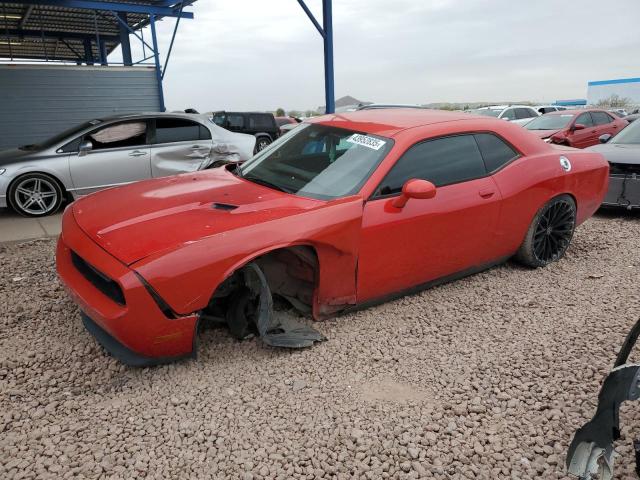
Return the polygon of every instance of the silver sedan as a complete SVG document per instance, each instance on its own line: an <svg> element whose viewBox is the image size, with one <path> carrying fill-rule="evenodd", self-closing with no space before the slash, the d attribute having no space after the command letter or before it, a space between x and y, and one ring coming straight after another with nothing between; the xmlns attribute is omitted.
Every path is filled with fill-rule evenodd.
<svg viewBox="0 0 640 480"><path fill-rule="evenodd" d="M45 216L57 211L65 198L74 199L98 190L144 179L200 170L224 163L247 160L253 155L255 136L231 132L216 125L204 115L157 113L153 114L125 115L93 120L77 126L43 142L0 152L0 208L9 206L24 216Z"/></svg>

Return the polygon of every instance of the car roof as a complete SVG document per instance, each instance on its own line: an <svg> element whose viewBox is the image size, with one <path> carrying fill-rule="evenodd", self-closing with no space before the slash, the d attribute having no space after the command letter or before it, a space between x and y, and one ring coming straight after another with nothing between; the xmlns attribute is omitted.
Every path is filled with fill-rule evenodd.
<svg viewBox="0 0 640 480"><path fill-rule="evenodd" d="M544 115L563 115L574 114L572 115L588 112L603 112L606 110L598 109L569 109L565 110L557 111L554 112L550 112Z"/></svg>
<svg viewBox="0 0 640 480"><path fill-rule="evenodd" d="M230 111L223 110L219 111L215 111L211 113L216 114L224 113L228 114L255 114L270 115L274 115L270 112L250 111Z"/></svg>
<svg viewBox="0 0 640 480"><path fill-rule="evenodd" d="M511 104L509 105L497 105L482 107L481 107L476 110L503 110L509 108L536 108L529 105Z"/></svg>
<svg viewBox="0 0 640 480"><path fill-rule="evenodd" d="M114 115L98 118L99 122L110 122L120 120L155 117L166 117L190 119L199 118L200 120L207 119L209 115L201 114L192 114L181 112L142 112L140 113L131 113Z"/></svg>
<svg viewBox="0 0 640 480"><path fill-rule="evenodd" d="M446 122L459 121L477 120L479 116L472 116L466 113L424 109L405 108L391 109L374 109L323 115L306 121L310 123L319 123L340 128L379 134L385 136L392 136L406 129ZM487 118L486 121L501 121Z"/></svg>
<svg viewBox="0 0 640 480"><path fill-rule="evenodd" d="M424 109L423 105L415 104L397 104L375 103L371 103L373 104L363 105L360 109L364 110L368 109L381 108L385 108L389 109L394 108L405 108Z"/></svg>

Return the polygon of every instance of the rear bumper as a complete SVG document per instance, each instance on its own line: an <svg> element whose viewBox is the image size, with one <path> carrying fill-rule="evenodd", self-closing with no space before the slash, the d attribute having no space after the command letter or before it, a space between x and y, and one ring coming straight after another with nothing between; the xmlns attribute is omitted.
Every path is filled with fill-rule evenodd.
<svg viewBox="0 0 640 480"><path fill-rule="evenodd" d="M620 175L616 174L609 177L609 187L602 205L611 207L634 208L640 208L640 176L634 175Z"/></svg>
<svg viewBox="0 0 640 480"><path fill-rule="evenodd" d="M62 234L58 242L56 258L57 272L71 298L82 310L84 323L87 329L108 351L125 364L136 366L147 366L196 355L194 345L197 320L197 314L175 318L168 318L133 271L103 250L80 229L73 218L72 209L68 208L63 217ZM102 275L117 283L122 291L124 303L116 301L97 287L87 275L79 270L72 260L72 251Z"/></svg>

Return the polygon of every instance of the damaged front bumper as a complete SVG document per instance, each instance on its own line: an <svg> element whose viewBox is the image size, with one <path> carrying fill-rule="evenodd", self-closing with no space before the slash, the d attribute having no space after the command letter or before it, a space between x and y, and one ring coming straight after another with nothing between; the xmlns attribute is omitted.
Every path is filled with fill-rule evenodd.
<svg viewBox="0 0 640 480"><path fill-rule="evenodd" d="M612 164L612 173L610 173L608 190L602 205L609 207L618 207L630 209L640 208L640 174L636 173L616 173L615 166Z"/></svg>
<svg viewBox="0 0 640 480"><path fill-rule="evenodd" d="M619 410L622 403L629 400L634 401L640 399L640 364L626 364L630 353L640 334L640 321L638 321L627 337L621 349L613 369L604 382L599 394L597 410L593 418L576 432L567 454L567 467L569 473L578 477L582 480L596 479L603 480L611 480L613 476L614 456L614 442L620 438ZM637 452L638 442L633 442ZM636 473L640 470L636 464Z"/></svg>
<svg viewBox="0 0 640 480"><path fill-rule="evenodd" d="M136 366L152 365L195 355L195 336L198 319L197 314L169 318L136 273L103 250L84 233L74 220L71 210L67 209L63 218L63 233L58 242L56 256L57 272L71 298L80 308L86 328L106 349L125 364Z"/></svg>

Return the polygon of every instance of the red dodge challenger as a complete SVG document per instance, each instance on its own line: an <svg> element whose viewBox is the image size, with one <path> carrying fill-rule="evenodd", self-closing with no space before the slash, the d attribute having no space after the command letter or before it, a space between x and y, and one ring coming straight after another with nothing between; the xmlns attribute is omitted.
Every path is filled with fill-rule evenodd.
<svg viewBox="0 0 640 480"><path fill-rule="evenodd" d="M258 334L269 346L302 347L324 338L316 330L274 312L274 299L318 320L477 272L513 257L530 267L540 267L563 257L576 227L592 215L602 202L608 184L608 164L600 154L547 144L522 128L497 119L437 111L398 109L361 111L324 116L308 121L242 165L232 164L201 172L151 180L103 191L72 203L66 210L57 250L57 270L73 300L80 306L85 326L107 350L128 365L149 365L195 355L198 326L213 320L225 323L238 339Z"/></svg>

